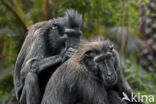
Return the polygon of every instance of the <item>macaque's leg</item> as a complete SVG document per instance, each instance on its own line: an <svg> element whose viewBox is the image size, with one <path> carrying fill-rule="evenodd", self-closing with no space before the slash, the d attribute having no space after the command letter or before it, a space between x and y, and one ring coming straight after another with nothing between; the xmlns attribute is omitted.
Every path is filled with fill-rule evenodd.
<svg viewBox="0 0 156 104"><path fill-rule="evenodd" d="M21 72L21 80L24 80L21 82L24 82L22 91L20 99L20 103L23 104L40 104L41 96L41 90L39 89L38 74L39 73L47 68L60 62L61 62L61 59L59 55L55 55L57 56L53 56L41 59L33 58L32 58L26 62L26 63L22 69Z"/></svg>
<svg viewBox="0 0 156 104"><path fill-rule="evenodd" d="M134 91L132 89L125 78L124 77L122 72L120 72L119 80L117 85L120 92L124 92L129 96L131 96L131 93Z"/></svg>
<svg viewBox="0 0 156 104"><path fill-rule="evenodd" d="M122 72L121 71L119 78L118 84L117 85L118 89L118 93L122 93L121 94L124 92L131 100L132 95L131 97L132 93L135 95L135 94L130 86L127 81L124 77ZM138 98L137 96L136 99L138 102L134 103L136 102L132 102L132 104L144 104L144 102L139 102Z"/></svg>
<svg viewBox="0 0 156 104"><path fill-rule="evenodd" d="M124 101L122 101L122 99L118 93L117 91L111 90L112 91L108 91L108 94L109 104L129 104L127 103Z"/></svg>
<svg viewBox="0 0 156 104"><path fill-rule="evenodd" d="M41 100L41 93L39 87L38 77L36 73L30 72L29 71L25 79L25 83L23 88L20 100L20 104L40 104Z"/></svg>

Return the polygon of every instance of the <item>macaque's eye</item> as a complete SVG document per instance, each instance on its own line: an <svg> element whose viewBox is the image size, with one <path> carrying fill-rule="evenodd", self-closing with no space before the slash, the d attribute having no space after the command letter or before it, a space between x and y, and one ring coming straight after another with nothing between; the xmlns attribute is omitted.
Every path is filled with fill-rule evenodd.
<svg viewBox="0 0 156 104"><path fill-rule="evenodd" d="M90 52L89 55L90 57L94 58L96 55L96 53L94 52Z"/></svg>
<svg viewBox="0 0 156 104"><path fill-rule="evenodd" d="M95 51L89 51L87 52L86 53L86 57L90 58L94 58L98 53Z"/></svg>
<svg viewBox="0 0 156 104"><path fill-rule="evenodd" d="M55 30L59 28L59 25L55 23L53 24L52 25L52 29Z"/></svg>
<svg viewBox="0 0 156 104"><path fill-rule="evenodd" d="M61 25L57 23L53 23L51 27L52 30L56 30L60 33L58 34L62 36L63 34L63 30L64 30L62 26Z"/></svg>
<svg viewBox="0 0 156 104"><path fill-rule="evenodd" d="M112 51L114 47L113 45L110 45L109 48L111 52L112 52Z"/></svg>

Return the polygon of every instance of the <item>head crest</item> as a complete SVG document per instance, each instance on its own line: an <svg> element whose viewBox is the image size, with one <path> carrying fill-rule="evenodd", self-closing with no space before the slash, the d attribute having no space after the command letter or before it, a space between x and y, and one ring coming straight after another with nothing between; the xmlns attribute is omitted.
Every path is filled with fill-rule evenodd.
<svg viewBox="0 0 156 104"><path fill-rule="evenodd" d="M65 18L67 18L69 25L70 28L81 28L82 22L82 15L77 12L76 10L72 9L68 9L65 13Z"/></svg>

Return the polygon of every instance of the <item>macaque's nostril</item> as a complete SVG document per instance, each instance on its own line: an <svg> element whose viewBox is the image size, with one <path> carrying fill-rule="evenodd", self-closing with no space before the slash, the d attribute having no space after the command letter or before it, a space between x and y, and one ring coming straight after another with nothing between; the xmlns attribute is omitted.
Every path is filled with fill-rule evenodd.
<svg viewBox="0 0 156 104"><path fill-rule="evenodd" d="M111 77L109 76L112 76L112 74L113 73L109 72L108 71L107 76Z"/></svg>

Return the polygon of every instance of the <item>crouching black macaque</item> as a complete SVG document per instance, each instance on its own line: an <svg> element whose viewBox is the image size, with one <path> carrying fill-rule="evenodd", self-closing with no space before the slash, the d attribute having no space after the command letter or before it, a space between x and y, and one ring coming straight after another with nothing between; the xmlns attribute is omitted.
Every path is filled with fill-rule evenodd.
<svg viewBox="0 0 156 104"><path fill-rule="evenodd" d="M55 70L60 65L74 54L78 47L79 41L80 43L80 38L82 33L80 29L82 22L82 16L76 11L71 9L66 12L64 16L51 20L35 24L29 28L28 34L25 40L21 50L17 58L14 71L14 82L15 90L17 98L20 103L21 104L40 104L41 102L45 87L50 77Z"/></svg>
<svg viewBox="0 0 156 104"><path fill-rule="evenodd" d="M126 101L121 102L123 96L122 95L122 90L126 93L131 91L123 80L123 78L120 73L120 65L118 52L116 50L113 46L113 45L110 41L101 39L102 40L98 40L89 42L82 42L79 47L78 51L67 61L58 68L51 77L46 87L42 102L42 104L130 104L134 104Z"/></svg>

